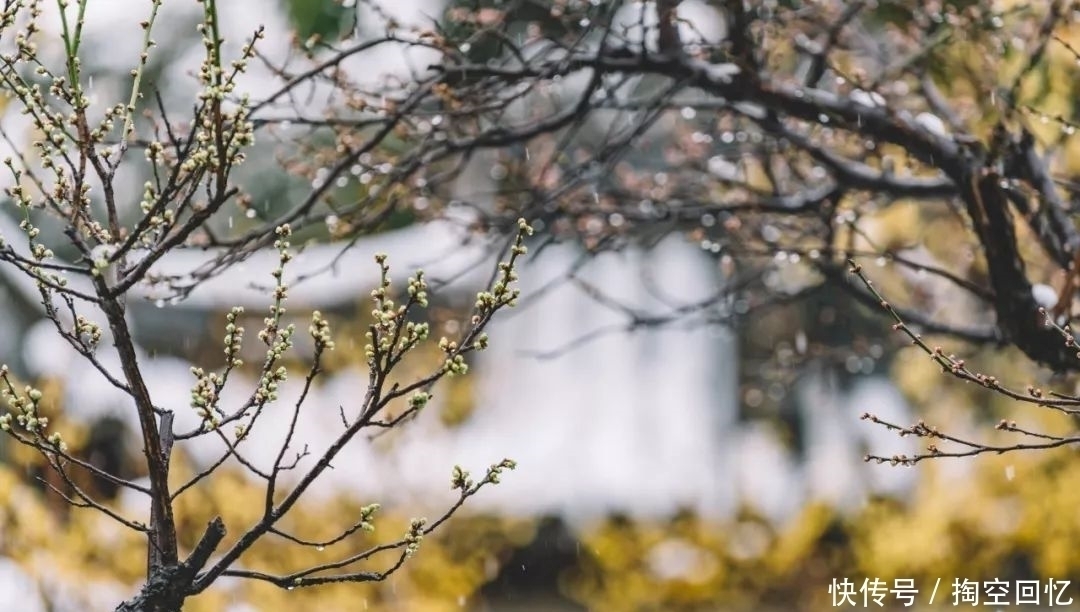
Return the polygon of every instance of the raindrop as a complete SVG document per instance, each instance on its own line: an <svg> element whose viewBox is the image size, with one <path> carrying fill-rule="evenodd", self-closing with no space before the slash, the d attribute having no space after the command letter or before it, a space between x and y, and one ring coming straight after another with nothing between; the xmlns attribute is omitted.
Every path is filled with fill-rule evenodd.
<svg viewBox="0 0 1080 612"><path fill-rule="evenodd" d="M744 396L744 400L748 407L754 408L760 406L764 399L764 393L759 389L755 387L752 387L745 392Z"/></svg>
<svg viewBox="0 0 1080 612"><path fill-rule="evenodd" d="M845 361L845 368L849 373L854 374L859 372L862 366L861 358L853 355L848 357Z"/></svg>
<svg viewBox="0 0 1080 612"><path fill-rule="evenodd" d="M250 208L246 211L245 215L247 218L252 219L256 217L256 212L254 209Z"/></svg>
<svg viewBox="0 0 1080 612"><path fill-rule="evenodd" d="M693 119L696 115L695 109L691 107L683 107L681 110L681 115L684 119L689 120Z"/></svg>
<svg viewBox="0 0 1080 612"><path fill-rule="evenodd" d="M325 546L320 545L316 547L316 550L320 552L321 552L325 550Z"/></svg>
<svg viewBox="0 0 1080 612"><path fill-rule="evenodd" d="M156 308L163 308L165 305L165 300L160 298L156 300L155 300L154 304Z"/></svg>
<svg viewBox="0 0 1080 612"><path fill-rule="evenodd" d="M865 374L872 374L874 370L875 364L875 360L869 357L863 357L861 361L861 371Z"/></svg>
<svg viewBox="0 0 1080 612"><path fill-rule="evenodd" d="M885 266L887 262L887 258L883 256L882 257L878 257L875 262L878 267L883 267Z"/></svg>
<svg viewBox="0 0 1080 612"><path fill-rule="evenodd" d="M720 156L713 156L708 161L708 171L723 180L738 180L739 170L737 165L727 160Z"/></svg>
<svg viewBox="0 0 1080 612"><path fill-rule="evenodd" d="M339 176L335 183L338 188L343 188L347 185L348 181L347 177L343 176Z"/></svg>

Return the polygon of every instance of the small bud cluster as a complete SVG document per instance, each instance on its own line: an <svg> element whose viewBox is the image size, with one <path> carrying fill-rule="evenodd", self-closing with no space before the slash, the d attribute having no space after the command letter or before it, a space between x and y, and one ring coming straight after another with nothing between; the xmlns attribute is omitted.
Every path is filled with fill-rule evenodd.
<svg viewBox="0 0 1080 612"><path fill-rule="evenodd" d="M422 391L417 391L409 398L409 405L412 410L421 410L425 407L432 397L428 392Z"/></svg>
<svg viewBox="0 0 1080 612"><path fill-rule="evenodd" d="M387 255L380 253L373 258L380 267L380 283L371 293L374 307L371 313L374 320L370 330L366 333L365 356L370 366L376 367L379 360L393 361L426 339L430 332L429 324L407 321L407 315L414 306L424 307L428 305L427 286L423 271L419 270L408 280L408 299L405 304L397 304L391 297L391 281Z"/></svg>
<svg viewBox="0 0 1080 612"><path fill-rule="evenodd" d="M515 306L520 292L518 289L511 289L510 284L517 280L517 275L510 263L503 262L499 264L500 277L492 287L490 291L485 291L478 293L475 305L476 309L481 312L490 312L503 305Z"/></svg>
<svg viewBox="0 0 1080 612"><path fill-rule="evenodd" d="M21 261L19 265L23 267L24 271L34 278L39 289L60 288L67 286L67 279L59 274L47 272L39 265L54 257L54 252L43 243L39 241L41 230L32 222L30 212L34 204L28 193L27 189L18 183L21 173L14 167L13 163L9 157L5 161L15 178L17 184L4 189L5 194L16 202L21 209L24 217L20 222L19 227L25 235L32 259ZM0 247L4 242L0 241Z"/></svg>
<svg viewBox="0 0 1080 612"><path fill-rule="evenodd" d="M473 344L473 348L480 351L485 350L489 345L489 338L486 333L482 332L475 339Z"/></svg>
<svg viewBox="0 0 1080 612"><path fill-rule="evenodd" d="M139 205L144 215L143 221L147 227L139 235L139 241L145 248L152 248L176 223L176 212L164 206L166 199L162 197L152 182L148 181L144 183L144 190ZM148 148L147 157L152 162L157 160L162 145L155 141Z"/></svg>
<svg viewBox="0 0 1080 612"><path fill-rule="evenodd" d="M100 277L106 274L113 264L113 260L118 250L117 245L105 244L94 249L91 254L92 260L92 266L91 273L95 276Z"/></svg>
<svg viewBox="0 0 1080 612"><path fill-rule="evenodd" d="M275 286L273 290L274 304L271 306L269 316L264 319L264 326L259 333L260 340L269 346L268 359L280 359L283 353L291 344L287 341L292 332L291 328L283 331L280 327L281 318L287 312L283 305L288 296L288 287L284 280L285 267L292 260L292 255L289 249L291 245L287 238L292 235L290 225L286 224L277 228L275 232L278 237L274 244L279 253L279 264L271 273L275 280Z"/></svg>
<svg viewBox="0 0 1080 612"><path fill-rule="evenodd" d="M241 351L244 331L243 327L237 324L238 318L242 315L244 311L243 307L233 307L226 316L226 323L224 341L224 350L228 367L239 367L244 363L239 355Z"/></svg>
<svg viewBox="0 0 1080 612"><path fill-rule="evenodd" d="M471 320L474 335L470 335L471 343L466 342L466 347L475 350L485 350L489 345L489 337L478 329L491 318L496 311L504 307L515 307L521 290L511 286L519 279L516 271L517 259L528 252L524 243L527 236L532 235L533 230L524 219L518 219L518 231L508 260L498 264L499 275L490 290L478 292L475 304L475 311ZM442 337L438 345L445 355L443 370L447 375L462 375L468 372L468 367L458 343Z"/></svg>
<svg viewBox="0 0 1080 612"><path fill-rule="evenodd" d="M288 287L284 279L285 266L291 261L290 243L288 239L291 235L291 227L286 224L275 229L277 239L274 244L279 253L279 264L271 273L276 283L273 291L274 303L271 305L269 315L263 319L263 326L259 333L259 337L268 347L257 389L253 399L258 407L277 400L279 386L287 379L288 373L284 366L278 365L286 353L293 345L292 337L295 332L295 325L281 326L282 317L286 314L285 302L288 296ZM326 333L330 334L327 326Z"/></svg>
<svg viewBox="0 0 1080 612"><path fill-rule="evenodd" d="M459 466L455 466L453 469L451 479L451 490L467 490L473 488L475 483L470 478L470 473Z"/></svg>
<svg viewBox="0 0 1080 612"><path fill-rule="evenodd" d="M240 58L231 62L228 70L223 66L221 54L222 44L214 14L209 5L205 3L204 20L198 26L205 52L204 59L197 74L203 90L197 95L202 105L194 141L196 145L193 152L181 165L182 172L196 173L203 171L218 172L240 165L245 159L243 149L254 144L254 125L249 116L251 105L250 99L246 94L239 96L239 104L227 109L222 103L235 91L238 76L246 71L249 61L255 57L255 43L265 35L261 27L242 49Z"/></svg>
<svg viewBox="0 0 1080 612"><path fill-rule="evenodd" d="M427 520L422 517L417 519L412 519L409 530L405 538L406 547L405 554L407 557L411 557L417 552L424 537L424 533Z"/></svg>
<svg viewBox="0 0 1080 612"><path fill-rule="evenodd" d="M408 296L417 302L422 307L428 307L427 283L424 278L422 270L418 270L413 277L408 280Z"/></svg>
<svg viewBox="0 0 1080 612"><path fill-rule="evenodd" d="M512 307L516 305L521 290L510 287L518 278L515 267L518 257L527 254L528 250L524 243L525 239L533 234L533 230L524 219L519 219L517 236L511 250L511 255L508 261L499 263L499 276L489 291L478 292L475 306L477 313L474 318L474 324L485 316L489 316L495 310L503 306Z"/></svg>
<svg viewBox="0 0 1080 612"><path fill-rule="evenodd" d="M280 366L272 371L267 373L260 377L259 386L254 394L254 398L257 404L261 405L267 402L272 402L278 399L278 392L279 385L287 379L287 370L284 366Z"/></svg>
<svg viewBox="0 0 1080 612"><path fill-rule="evenodd" d="M222 66L221 44L214 13L206 3L203 23L198 25L206 53L198 74L201 85L194 120L194 135L188 148L180 150L153 139L145 146L145 159L153 168L155 182L145 183L140 208L144 214L136 239L145 247L152 248L177 225L179 213L185 202L190 201L201 186L205 185L208 193L216 194L210 202L195 202L192 207L196 212L214 212L208 206L218 206L225 201L222 196L230 172L246 160L245 150L253 145L255 140L255 126L250 119L251 101L247 94L234 95L238 75L246 71L248 63L255 55L255 43L264 36L261 27L241 50L241 56L226 68ZM125 143L133 132L133 117L135 98L134 93L124 115L123 136ZM137 83L143 71L146 53L142 53L140 66L133 73ZM223 105L227 97L234 99L236 104ZM178 203L173 209L168 208L171 203ZM152 20L143 27L149 30ZM173 177L168 181L157 177ZM148 47L154 44L147 38Z"/></svg>
<svg viewBox="0 0 1080 612"><path fill-rule="evenodd" d="M49 422L48 418L39 414L39 408L43 395L40 390L26 385L22 392L18 392L10 378L7 366L3 364L0 368L0 396L13 412L0 414L0 431L18 436L16 427L29 434L36 443L46 445L52 450L63 453L67 451L67 445L59 432L46 433Z"/></svg>
<svg viewBox="0 0 1080 612"><path fill-rule="evenodd" d="M196 378L196 382L192 389L190 404L200 418L211 428L217 427L220 421L221 412L217 405L220 391L224 383L223 377L214 372L206 373L202 368L192 367L191 372Z"/></svg>
<svg viewBox="0 0 1080 612"><path fill-rule="evenodd" d="M81 315L76 316L74 331L75 335L86 348L94 348L99 344L102 338L102 331L99 325Z"/></svg>
<svg viewBox="0 0 1080 612"><path fill-rule="evenodd" d="M504 471L516 469L517 465L515 461L508 459L504 459L498 463L494 464L489 467L483 480L478 484L470 478L470 473L459 466L455 466L452 472L451 481L451 490L459 490L466 495L470 495L478 491L480 487L486 484L499 484L501 475Z"/></svg>
<svg viewBox="0 0 1080 612"><path fill-rule="evenodd" d="M233 307L226 316L225 335L223 339L226 366L222 375L215 372L206 373L202 368L192 367L191 372L196 378L196 382L192 389L190 404L202 421L204 428L215 429L221 425L224 413L217 405L231 369L241 366L243 362L239 356L241 351L244 328L236 323L244 311L242 307ZM240 424L236 429L236 439L242 439L246 434L245 428Z"/></svg>
<svg viewBox="0 0 1080 612"><path fill-rule="evenodd" d="M374 532L375 529L374 522L375 515L381 510L381 506L377 503L362 506L360 513L361 515L359 524L361 530L369 532Z"/></svg>
<svg viewBox="0 0 1080 612"><path fill-rule="evenodd" d="M450 376L459 375L465 375L468 371L468 365L465 361L464 356L460 354L456 354L448 357L443 366L445 372Z"/></svg>
<svg viewBox="0 0 1080 612"><path fill-rule="evenodd" d="M492 484L499 484L501 476L504 471L516 469L517 465L516 462L510 459L505 459L500 462L489 467L486 474L484 482Z"/></svg>
<svg viewBox="0 0 1080 612"><path fill-rule="evenodd" d="M308 332L315 341L317 347L329 350L333 350L335 346L331 336L329 322L323 317L321 312L317 310L312 313L312 322Z"/></svg>

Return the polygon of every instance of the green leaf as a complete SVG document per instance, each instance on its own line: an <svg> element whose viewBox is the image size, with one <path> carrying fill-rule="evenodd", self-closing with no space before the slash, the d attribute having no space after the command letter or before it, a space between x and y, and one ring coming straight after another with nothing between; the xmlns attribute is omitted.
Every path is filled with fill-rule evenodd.
<svg viewBox="0 0 1080 612"><path fill-rule="evenodd" d="M332 40L341 35L347 26L348 18L354 9L343 7L340 1L330 0L284 0L290 21L302 42L315 35L324 40Z"/></svg>

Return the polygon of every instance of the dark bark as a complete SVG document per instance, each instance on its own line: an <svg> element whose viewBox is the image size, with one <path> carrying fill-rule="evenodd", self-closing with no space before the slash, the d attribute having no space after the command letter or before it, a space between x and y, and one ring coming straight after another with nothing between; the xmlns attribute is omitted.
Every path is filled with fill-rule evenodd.
<svg viewBox="0 0 1080 612"><path fill-rule="evenodd" d="M1026 275L1024 262L1019 253L1012 214L1009 209L1009 199L1001 183L1003 178L994 171L977 171L969 176L962 189L962 196L980 242L988 264L990 282L995 293L994 305L999 326L1007 339L1031 358L1056 370L1080 370L1080 359L1076 358L1075 350L1067 347L1059 332L1045 325L1045 316L1041 314L1032 294L1032 285Z"/></svg>
<svg viewBox="0 0 1080 612"><path fill-rule="evenodd" d="M151 512L148 551L147 575L151 578L148 585L166 568L175 567L178 562L177 537L172 505L168 487L168 458L164 449L153 403L138 365L138 359L125 317L125 307L120 298L102 298L102 306L111 329L125 379L131 391L139 421L151 493ZM107 296L110 290L102 280L98 280L98 295Z"/></svg>
<svg viewBox="0 0 1080 612"><path fill-rule="evenodd" d="M148 579L137 595L122 603L116 608L116 612L179 612L186 598L196 593L194 585L196 575L206 564L226 533L224 522L217 516L209 524L205 533L189 557L182 563L158 568L150 574Z"/></svg>

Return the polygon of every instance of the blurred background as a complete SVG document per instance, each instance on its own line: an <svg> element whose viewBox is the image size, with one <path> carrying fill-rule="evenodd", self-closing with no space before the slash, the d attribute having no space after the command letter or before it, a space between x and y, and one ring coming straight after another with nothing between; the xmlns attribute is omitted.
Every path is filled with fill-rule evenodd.
<svg viewBox="0 0 1080 612"><path fill-rule="evenodd" d="M922 354L893 337L888 320L827 288L795 303L732 300L726 324L695 316L672 316L723 287L727 275L708 244L675 234L617 251L590 254L586 245L565 242L534 250L521 272L522 304L491 327L492 347L475 360L469 374L439 387L433 407L402 431L356 446L313 493L320 502L295 516L294 525L317 531L332 517L373 501L384 504L387 530L453 502L447 478L455 463L477 471L507 456L520 464L500 486L481 493L388 582L293 591L236 581L189 601L190 610L566 611L579 610L821 610L835 606L834 581L852 580L861 606L863 580L913 579L922 603L940 578L938 601L950 602L952 581L1080 579L1079 466L1071 450L925 462L910 468L863 462L864 454L913 453L921 443L858 419L865 411L904 425L921 418L957 433L992 442L997 421L1018 414L1053 431L1068 426L1055 415L1034 413L946 377ZM491 245L464 232L470 211L450 205L438 221L405 214L383 230L360 237L347 255L327 237L314 238L292 268L299 277L335 262L335 269L297 285L290 312L301 322L314 308L330 313L338 346L326 376L309 401L320 412L300 427L305 441L328 440L340 405L356 401L366 387L362 340L371 307L364 301L378 278L371 254L386 251L398 275L421 266L440 283L430 314L432 323L451 334L495 263ZM70 509L35 480L50 478L39 456L0 441L0 610L107 610L132 591L142 572L143 544L95 513ZM100 465L137 479L137 420L124 398L55 335L27 281L0 268L0 361L41 389L68 443ZM245 305L254 328L268 304L251 279L268 275L267 259L255 258L181 300L144 298L130 303L132 323L154 399L186 415L192 365L214 363L227 309ZM231 0L221 6L225 37L237 45L260 24L268 26L263 55L283 58L298 41L362 30L373 8L321 0ZM86 34L93 91L107 99L120 93L136 47L138 22L125 0L92 1ZM166 2L151 81L172 108L182 108L199 60L196 2ZM246 497L261 489L238 473L225 473L180 501L179 519L193 534L215 513L243 521ZM243 170L255 207L269 218L311 184L275 169L276 147L288 143L288 125ZM955 218L922 218L901 206L868 221L865 229L885 243L919 225L938 258L949 258ZM1012 350L976 350L942 341L997 377L1019 385L1049 379ZM381 46L352 60L355 75L377 77L423 65L424 54ZM380 6L401 23L428 21L472 5L413 0ZM457 185L461 198L480 204L496 177L492 159L479 157ZM317 561L321 551L301 550L291 558L269 544L253 550L247 564L283 569ZM771 289L782 294L811 283L792 256L775 259ZM724 22L708 3L685 1L681 7L702 36L723 36ZM941 314L962 321L977 314L945 288L927 286ZM189 474L212 461L214 448L194 445L181 449L173 471ZM243 86L257 98L278 88L275 75L253 68ZM9 109L2 119L13 149L31 137L26 121ZM885 287L911 281L883 261L867 271ZM90 482L111 503L137 514L141 502ZM16 224L5 205L0 234ZM281 392L285 403L300 390L292 384ZM142 181L132 175L132 197Z"/></svg>

